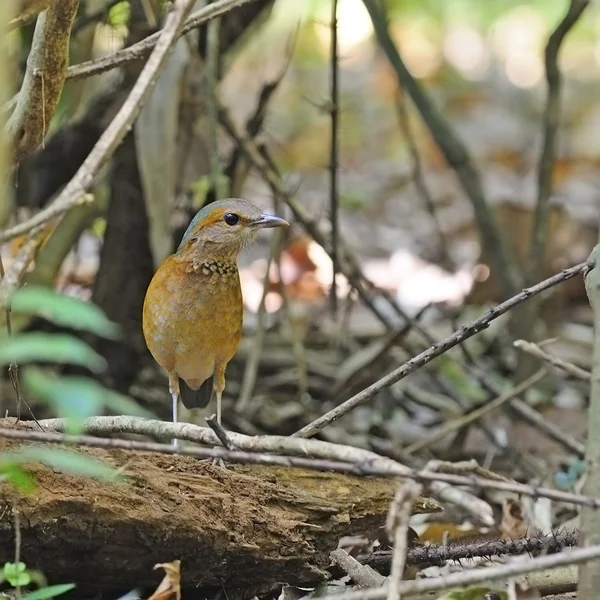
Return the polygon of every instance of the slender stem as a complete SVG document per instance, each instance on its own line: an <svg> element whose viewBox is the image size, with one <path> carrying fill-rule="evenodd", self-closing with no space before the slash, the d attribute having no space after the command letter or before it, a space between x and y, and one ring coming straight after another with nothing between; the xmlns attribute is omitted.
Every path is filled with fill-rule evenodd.
<svg viewBox="0 0 600 600"><path fill-rule="evenodd" d="M338 52L338 34L337 11L338 0L332 0L331 27L330 89L331 97L330 101L331 129L330 154L330 204L331 238L332 247L331 252L332 266L333 270L330 296L332 313L335 319L338 306L336 277L339 270L338 247L338 229L339 225L338 212L338 177L339 143L338 135L339 123L339 100L338 79L339 75Z"/></svg>

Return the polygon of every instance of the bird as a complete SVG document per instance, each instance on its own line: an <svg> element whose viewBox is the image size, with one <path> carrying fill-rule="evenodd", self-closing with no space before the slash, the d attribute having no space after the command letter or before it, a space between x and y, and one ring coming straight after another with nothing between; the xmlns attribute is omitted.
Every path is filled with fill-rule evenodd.
<svg viewBox="0 0 600 600"><path fill-rule="evenodd" d="M243 322L243 300L237 261L239 253L252 242L261 229L289 226L287 221L274 215L263 213L251 202L238 198L231 198L210 203L197 212L186 230L176 251L162 262L151 279L143 302L142 327L147 347L157 363L167 372L172 403L173 424L178 422L178 400L188 409L207 407L215 392L217 406L217 423L221 426L221 404L225 383L225 369L236 352L241 339ZM175 439L171 442L176 448L179 442Z"/></svg>

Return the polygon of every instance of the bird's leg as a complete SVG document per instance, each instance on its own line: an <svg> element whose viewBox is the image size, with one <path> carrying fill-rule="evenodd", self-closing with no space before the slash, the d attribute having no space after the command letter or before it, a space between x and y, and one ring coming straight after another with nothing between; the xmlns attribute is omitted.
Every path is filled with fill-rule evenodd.
<svg viewBox="0 0 600 600"><path fill-rule="evenodd" d="M222 391L216 391L215 394L216 398L217 410L217 424L222 425L221 421L222 401Z"/></svg>
<svg viewBox="0 0 600 600"><path fill-rule="evenodd" d="M225 368L223 365L217 364L215 368L213 388L215 392L217 408L217 422L221 427L222 405L222 396L225 385ZM216 459L216 458L212 460L212 464L219 464L221 467L226 468L222 458Z"/></svg>
<svg viewBox="0 0 600 600"><path fill-rule="evenodd" d="M172 398L172 418L173 424L177 424L178 407L179 393L179 383L177 375L169 375L169 387ZM175 449L179 449L179 444L178 440L174 438L172 441L172 444Z"/></svg>

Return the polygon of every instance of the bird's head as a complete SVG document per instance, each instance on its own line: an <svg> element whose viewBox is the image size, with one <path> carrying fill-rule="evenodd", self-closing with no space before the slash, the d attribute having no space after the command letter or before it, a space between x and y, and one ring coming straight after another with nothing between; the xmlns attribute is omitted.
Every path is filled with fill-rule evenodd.
<svg viewBox="0 0 600 600"><path fill-rule="evenodd" d="M227 199L214 202L202 208L193 218L183 236L177 251L178 254L200 251L221 257L234 259L241 250L254 239L260 229L287 226L288 222L279 217L261 212L258 207L247 201L240 199Z"/></svg>

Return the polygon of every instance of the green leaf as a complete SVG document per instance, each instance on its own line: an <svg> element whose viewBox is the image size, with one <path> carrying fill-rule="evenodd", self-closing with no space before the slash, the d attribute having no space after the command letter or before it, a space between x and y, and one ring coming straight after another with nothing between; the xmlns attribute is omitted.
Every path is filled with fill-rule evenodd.
<svg viewBox="0 0 600 600"><path fill-rule="evenodd" d="M82 432L83 419L100 414L105 406L118 413L150 418L154 418L153 414L140 406L130 398L108 389L94 379L79 376L65 377L59 377L43 369L30 366L23 370L23 384L29 394L45 401L52 406L59 416L69 418L68 431L72 433Z"/></svg>
<svg viewBox="0 0 600 600"><path fill-rule="evenodd" d="M75 588L75 584L60 584L44 587L27 594L21 600L45 600L65 593Z"/></svg>
<svg viewBox="0 0 600 600"><path fill-rule="evenodd" d="M5 464L16 463L38 462L57 470L74 475L91 477L97 479L117 482L122 480L122 476L113 468L103 462L79 452L65 449L51 448L39 446L27 446L0 455L0 471Z"/></svg>
<svg viewBox="0 0 600 600"><path fill-rule="evenodd" d="M3 578L7 581L14 587L27 585L31 582L31 578L26 569L26 565L22 562L12 563L7 562L4 566L3 571Z"/></svg>
<svg viewBox="0 0 600 600"><path fill-rule="evenodd" d="M106 368L106 361L89 346L73 336L61 334L50 334L35 332L22 334L9 338L3 337L0 341L0 365L7 365L13 362L22 363L37 361L46 361L54 363L68 363L87 367L94 372L99 372Z"/></svg>
<svg viewBox="0 0 600 600"><path fill-rule="evenodd" d="M8 463L0 465L0 482L7 482L12 484L19 491L25 494L33 492L37 489L36 483L33 477L23 469L20 465Z"/></svg>
<svg viewBox="0 0 600 600"><path fill-rule="evenodd" d="M10 303L11 311L17 313L35 314L60 325L80 330L86 330L109 339L119 338L119 326L108 319L102 310L95 304L62 294L41 286L28 285L19 289L11 296Z"/></svg>

